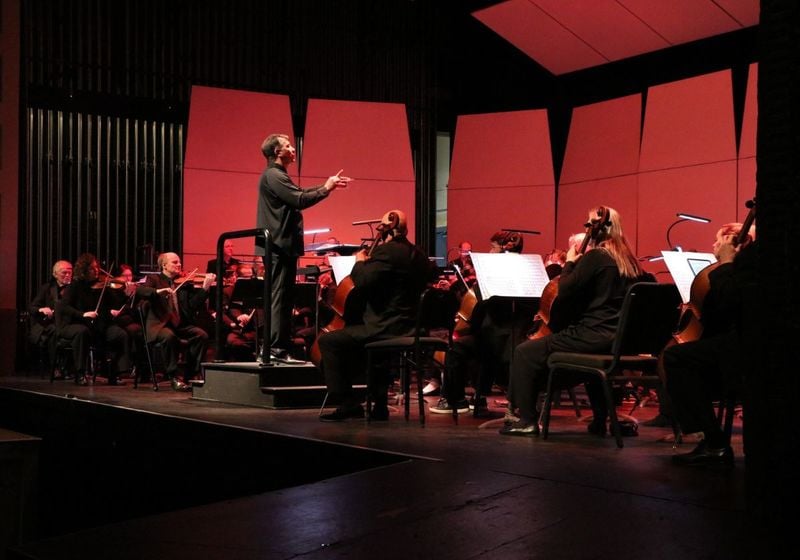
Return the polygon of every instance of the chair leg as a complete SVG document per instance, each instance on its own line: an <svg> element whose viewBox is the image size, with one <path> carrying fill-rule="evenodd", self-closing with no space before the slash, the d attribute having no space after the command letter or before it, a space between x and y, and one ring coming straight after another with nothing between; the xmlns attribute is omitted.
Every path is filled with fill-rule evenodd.
<svg viewBox="0 0 800 560"><path fill-rule="evenodd" d="M620 449L624 447L619 421L617 416L611 383L606 377L603 377L602 381L604 393L610 421L612 432L616 440L617 445Z"/></svg>
<svg viewBox="0 0 800 560"><path fill-rule="evenodd" d="M371 422L372 396L373 385L372 382L372 364L373 360L372 353L369 349L366 353L366 387L365 410L365 417L367 422Z"/></svg>
<svg viewBox="0 0 800 560"><path fill-rule="evenodd" d="M330 394L329 392L326 392L324 399L320 408L318 416L322 415L326 405L328 399ZM369 418L369 412L367 412L367 418Z"/></svg>
<svg viewBox="0 0 800 560"><path fill-rule="evenodd" d="M541 415L542 431L542 435L543 439L547 439L549 432L549 427L552 403L554 397L553 390L553 372L551 371L548 376L547 386Z"/></svg>
<svg viewBox="0 0 800 560"><path fill-rule="evenodd" d="M419 361L415 365L417 384L418 395L419 415L420 423L423 427L425 424L425 402L423 392L423 382L424 376L423 369L419 365Z"/></svg>
<svg viewBox="0 0 800 560"><path fill-rule="evenodd" d="M567 388L567 392L572 402L576 417L579 418L581 417L581 411L580 411L575 391L574 387Z"/></svg>

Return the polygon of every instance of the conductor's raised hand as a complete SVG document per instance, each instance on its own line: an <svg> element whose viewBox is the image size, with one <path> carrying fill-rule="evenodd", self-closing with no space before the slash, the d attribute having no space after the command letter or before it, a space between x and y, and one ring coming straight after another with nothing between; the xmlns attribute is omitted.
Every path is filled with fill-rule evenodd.
<svg viewBox="0 0 800 560"><path fill-rule="evenodd" d="M348 183L352 182L354 180L352 178L342 175L344 169L340 169L334 176L330 176L326 181L324 186L327 192L329 192L338 188L346 187Z"/></svg>

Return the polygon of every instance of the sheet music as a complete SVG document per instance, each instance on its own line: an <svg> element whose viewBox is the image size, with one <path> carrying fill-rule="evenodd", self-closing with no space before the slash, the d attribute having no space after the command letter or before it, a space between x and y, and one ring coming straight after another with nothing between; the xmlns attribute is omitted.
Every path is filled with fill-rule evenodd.
<svg viewBox="0 0 800 560"><path fill-rule="evenodd" d="M355 255L349 256L329 256L328 259L333 272L335 283L341 283L342 279L349 275L356 261Z"/></svg>
<svg viewBox="0 0 800 560"><path fill-rule="evenodd" d="M482 297L488 299L494 296L528 298L536 298L540 297L545 286L549 281L541 255L510 253L473 253L471 255Z"/></svg>
<svg viewBox="0 0 800 560"><path fill-rule="evenodd" d="M707 266L718 261L712 253L685 252L675 251L662 251L665 263L679 291L684 303L688 303L690 299L690 293L691 285L696 275Z"/></svg>

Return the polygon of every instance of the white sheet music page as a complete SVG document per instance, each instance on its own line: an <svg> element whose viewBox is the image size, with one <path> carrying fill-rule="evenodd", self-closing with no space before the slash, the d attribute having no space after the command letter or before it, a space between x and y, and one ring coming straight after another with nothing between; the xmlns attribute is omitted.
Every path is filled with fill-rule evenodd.
<svg viewBox="0 0 800 560"><path fill-rule="evenodd" d="M690 299L690 293L691 285L696 275L703 269L709 265L718 261L712 253L685 252L675 251L662 251L665 263L680 293L684 303L688 303Z"/></svg>
<svg viewBox="0 0 800 560"><path fill-rule="evenodd" d="M505 253L473 253L471 255L482 297L488 299L494 296L526 298L536 298L540 297L545 286L549 281L541 255L531 254Z"/></svg>
<svg viewBox="0 0 800 560"><path fill-rule="evenodd" d="M328 260L333 271L334 279L337 283L341 282L343 278L350 275L352 269L356 261L355 255L349 256L329 256Z"/></svg>

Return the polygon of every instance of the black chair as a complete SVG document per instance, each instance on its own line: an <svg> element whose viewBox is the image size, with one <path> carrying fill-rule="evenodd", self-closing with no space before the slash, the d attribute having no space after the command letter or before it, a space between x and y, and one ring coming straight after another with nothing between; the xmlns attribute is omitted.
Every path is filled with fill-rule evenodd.
<svg viewBox="0 0 800 560"><path fill-rule="evenodd" d="M554 352L548 359L549 373L543 415L543 438L548 438L550 416L555 387L563 383L564 379L556 379L568 376L573 384L594 380L602 382L612 430L618 447L624 447L612 389L614 383L626 383L630 381L660 383L657 373L658 355L669 339L677 323L681 299L675 284L635 283L628 289L621 311L619 327L610 354L592 354L565 352Z"/></svg>
<svg viewBox="0 0 800 560"><path fill-rule="evenodd" d="M150 303L147 301L141 301L138 306L137 309L142 328L142 334L144 343L143 345L152 384L152 388L155 392L159 390L157 375L154 365L153 355L157 346L161 344L156 341L149 341L147 333L147 326L146 322L147 316L150 311ZM134 389L138 388L139 382L144 380L144 368L136 366L134 380Z"/></svg>
<svg viewBox="0 0 800 560"><path fill-rule="evenodd" d="M421 295L413 335L379 340L366 344L367 420L370 419L371 391L373 383L373 366L376 353L400 356L400 381L404 396L404 408L406 422L410 415L410 401L409 397L412 373L416 371L420 422L424 426L425 418L425 402L422 391L425 365L433 363L433 353L439 351L447 351L451 344L455 318L459 305L455 295L448 291L428 287ZM431 332L440 328L447 335L442 337L430 336Z"/></svg>

